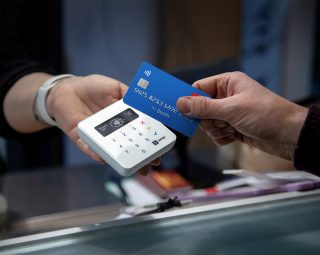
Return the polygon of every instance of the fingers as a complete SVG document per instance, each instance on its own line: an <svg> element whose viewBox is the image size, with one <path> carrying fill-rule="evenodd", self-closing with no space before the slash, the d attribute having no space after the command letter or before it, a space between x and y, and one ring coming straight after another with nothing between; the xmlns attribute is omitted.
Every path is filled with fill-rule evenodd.
<svg viewBox="0 0 320 255"><path fill-rule="evenodd" d="M119 88L120 92L120 99L123 98L127 91L128 90L128 86L120 82Z"/></svg>
<svg viewBox="0 0 320 255"><path fill-rule="evenodd" d="M235 130L230 126L227 126L223 128L218 128L207 131L207 135L211 138L216 145L220 145L220 146L228 144L233 142L237 139L237 135Z"/></svg>
<svg viewBox="0 0 320 255"><path fill-rule="evenodd" d="M226 136L221 138L212 138L213 142L217 145L221 146L229 144L235 141L236 139L237 141L237 137L234 135L228 135L230 136Z"/></svg>
<svg viewBox="0 0 320 255"><path fill-rule="evenodd" d="M194 87L203 91L215 98L224 98L236 94L238 90L243 88L243 86L253 82L256 83L252 79L242 72L237 71L235 72L230 72L217 75L206 78L196 81L193 85Z"/></svg>
<svg viewBox="0 0 320 255"><path fill-rule="evenodd" d="M183 97L178 100L177 105L178 110L186 114L186 115L202 119L200 126L207 134L212 139L215 144L220 145L224 145L232 142L236 140L236 131L228 124L227 120L230 115L228 111L230 111L228 104L228 102L224 102L224 105L221 104L222 100L226 101L226 99L212 99L205 97L199 97Z"/></svg>
<svg viewBox="0 0 320 255"><path fill-rule="evenodd" d="M226 126L228 127L214 129L209 131L207 131L208 136L215 139L218 139L230 136L235 135L236 132L235 131L231 126Z"/></svg>
<svg viewBox="0 0 320 255"><path fill-rule="evenodd" d="M195 96L188 96L186 97L182 97L178 99L177 103L177 107L180 112L188 116L196 118L205 119L217 119L221 120L226 121L226 119L229 115L230 107L231 104L228 103L229 99L228 98L222 99L212 99L207 97L199 96L193 97Z"/></svg>
<svg viewBox="0 0 320 255"><path fill-rule="evenodd" d="M147 176L149 174L150 170L150 166L148 165L147 165L143 167L139 170L139 174L141 174L143 176Z"/></svg>
<svg viewBox="0 0 320 255"><path fill-rule="evenodd" d="M225 145L234 142L237 138L237 133L227 122L219 120L202 120L200 124L201 129L206 132L208 136L212 139L215 144L220 145Z"/></svg>
<svg viewBox="0 0 320 255"><path fill-rule="evenodd" d="M231 77L235 73L226 73L206 78L198 81L192 86L203 91L216 99L212 99L205 97L197 96L199 97L182 97L178 99L177 103L177 107L180 112L192 117L204 119L219 119L224 120L226 112L222 111L229 105L224 101L230 101L225 99L232 94L229 92L228 94L228 89L230 82Z"/></svg>
<svg viewBox="0 0 320 255"><path fill-rule="evenodd" d="M159 166L161 163L161 158L160 157L156 159L150 163L151 165L155 166Z"/></svg>
<svg viewBox="0 0 320 255"><path fill-rule="evenodd" d="M150 170L150 166L149 164L143 167L139 170L139 174L144 175L142 176L147 176L149 174ZM155 166L159 166L161 162L161 158L160 157L156 159L150 163L151 165Z"/></svg>
<svg viewBox="0 0 320 255"><path fill-rule="evenodd" d="M124 97L125 94L128 89L128 86L120 81L106 76L96 75L93 76L96 77L100 77L103 83L103 85L108 85L108 93L110 93L110 89L110 87L112 91L111 92L113 92L113 90L118 92L118 95L114 98L119 100ZM114 86L114 89L111 87ZM117 86L118 90L116 88Z"/></svg>
<svg viewBox="0 0 320 255"><path fill-rule="evenodd" d="M208 131L211 130L215 128L223 128L229 125L227 122L220 120L203 120L200 122L200 126L204 131Z"/></svg>
<svg viewBox="0 0 320 255"><path fill-rule="evenodd" d="M76 144L81 151L90 157L94 160L102 164L106 162L101 158L94 152L90 149L88 145L83 142L80 138L78 138L75 143L76 143Z"/></svg>
<svg viewBox="0 0 320 255"><path fill-rule="evenodd" d="M223 73L225 74L221 74L202 79L195 82L193 86L203 91L211 96L215 98L219 98L226 97L226 94L228 86L230 83L231 76L235 73Z"/></svg>

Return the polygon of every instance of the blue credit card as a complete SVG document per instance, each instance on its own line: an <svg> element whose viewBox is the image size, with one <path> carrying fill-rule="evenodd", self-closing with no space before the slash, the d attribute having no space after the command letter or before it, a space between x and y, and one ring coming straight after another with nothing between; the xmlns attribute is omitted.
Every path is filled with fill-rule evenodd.
<svg viewBox="0 0 320 255"><path fill-rule="evenodd" d="M198 126L200 120L198 119L188 117L179 112L176 107L176 103L179 97L184 96L210 96L199 90L156 67L146 62L143 62L135 76L124 98L123 99L125 103L154 118L166 125L189 137L193 135Z"/></svg>

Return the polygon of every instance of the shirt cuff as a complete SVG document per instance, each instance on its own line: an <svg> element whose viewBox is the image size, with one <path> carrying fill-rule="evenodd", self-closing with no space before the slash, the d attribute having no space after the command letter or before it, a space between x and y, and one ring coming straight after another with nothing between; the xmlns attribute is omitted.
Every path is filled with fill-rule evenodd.
<svg viewBox="0 0 320 255"><path fill-rule="evenodd" d="M317 105L312 105L309 109L308 114L305 121L302 129L299 136L297 147L295 151L294 158L294 166L298 169L307 171L315 174L320 175L320 109Z"/></svg>

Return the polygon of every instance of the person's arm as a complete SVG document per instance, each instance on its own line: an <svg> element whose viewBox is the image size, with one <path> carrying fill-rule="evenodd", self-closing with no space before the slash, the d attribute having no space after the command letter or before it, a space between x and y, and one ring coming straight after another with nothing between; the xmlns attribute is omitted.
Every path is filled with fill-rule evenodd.
<svg viewBox="0 0 320 255"><path fill-rule="evenodd" d="M200 118L202 119L201 126L205 132L209 135L216 144L223 145L238 140L266 152L291 160L293 160L297 146L299 135L304 124L307 115L308 109L293 103L275 94L244 74L239 72L232 72L210 77L196 82L194 86L211 95L215 99L211 99L204 97L184 97L179 99L177 103L178 110L189 116Z"/></svg>
<svg viewBox="0 0 320 255"><path fill-rule="evenodd" d="M54 74L58 74L53 69L52 55L48 56L42 52L43 48L39 47L42 43L42 39L50 38L46 49L53 49L54 54L60 55L57 46L60 40L52 40L52 33L58 33L54 29L50 31L46 25L53 23L51 18L59 17L59 1L47 1L30 3L22 0L14 1L0 1L0 24L1 28L0 47L0 105L0 136L16 140L43 139L55 134L57 129L51 128L47 125L36 121L33 115L33 104L38 88ZM46 99L45 107L48 113L57 123L58 127L70 137L84 153L101 162L100 158L90 150L78 136L77 131L77 125L80 121L123 97L127 87L118 81L101 75L92 75L85 77L75 77L61 80L50 90ZM30 12L35 10L35 5L45 11L29 19ZM160 160L155 160L153 164L158 165ZM57 29L58 25L53 27ZM39 12L38 8L35 12ZM41 28L45 27L45 31Z"/></svg>
<svg viewBox="0 0 320 255"><path fill-rule="evenodd" d="M111 104L121 99L127 90L127 86L120 82L111 78L100 75L90 75L85 77L72 77L59 80L55 86L50 90L46 99L46 110L50 117L56 121L58 126L78 147L83 152L95 160L102 163L104 162L97 154L90 150L88 146L79 137L77 131L77 124L82 120ZM32 133L50 127L49 125L43 124L35 120L33 110L33 103L37 91L42 84L52 76L44 73L33 73L23 77L14 84L8 92L4 100L4 110L7 121L12 128L21 133ZM152 163L154 165L160 165L160 158ZM146 173L147 166L142 172Z"/></svg>
<svg viewBox="0 0 320 255"><path fill-rule="evenodd" d="M49 127L49 126L43 123L38 122L34 117L33 109L33 105L37 91L43 83L47 80L52 76L46 73L31 73L20 78L10 89L5 96L3 105L4 109L4 114L7 121L10 126L16 131L23 133L29 133L36 132Z"/></svg>
<svg viewBox="0 0 320 255"><path fill-rule="evenodd" d="M94 113L122 98L128 87L116 80L100 75L91 75L86 77L78 77L66 78L58 81L56 85L50 90L46 99L46 110L50 116L56 121L59 128L67 134L70 138L83 152L99 162L103 161L93 152L89 148L79 137L77 133L77 123ZM50 127L48 124L42 123L35 119L33 106L37 91L44 82L53 76L45 73L31 73L18 80L10 89L7 93L4 99L4 115L10 127L19 133L33 133Z"/></svg>
<svg viewBox="0 0 320 255"><path fill-rule="evenodd" d="M59 54L57 50L59 43L58 36L48 42L46 35L41 32L44 31L51 34L56 31L50 31L48 24L49 16L53 13L54 17L59 17L54 1L50 3L46 1L39 3L20 0L14 1L5 0L0 2L0 25L1 29L0 46L0 136L8 139L20 141L47 139L54 137L59 133L54 129L44 129L35 122L30 122L32 119L25 120L27 111L31 112L30 104L35 94L35 90L42 85L42 81L54 74L59 70L58 59ZM19 110L9 116L5 109L14 109L12 106ZM39 15L33 15L30 19L30 14L34 13L34 6L38 7ZM54 58L50 54L46 54L45 47L56 54ZM17 101L6 100L8 95L18 99ZM43 130L40 132L30 134L30 130ZM11 126L18 120L21 114L20 124ZM55 24L57 20L51 18L50 21ZM46 11L50 11L50 15L46 15ZM48 16L48 20L43 18ZM23 131L22 133L16 130Z"/></svg>

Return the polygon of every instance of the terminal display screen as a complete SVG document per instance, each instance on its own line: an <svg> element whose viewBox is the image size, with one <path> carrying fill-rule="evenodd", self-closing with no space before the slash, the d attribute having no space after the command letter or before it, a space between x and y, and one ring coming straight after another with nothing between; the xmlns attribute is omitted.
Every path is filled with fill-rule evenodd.
<svg viewBox="0 0 320 255"><path fill-rule="evenodd" d="M122 127L139 117L140 116L131 109L132 108L127 108L127 109L107 120L95 127L96 130L104 137L108 135Z"/></svg>

